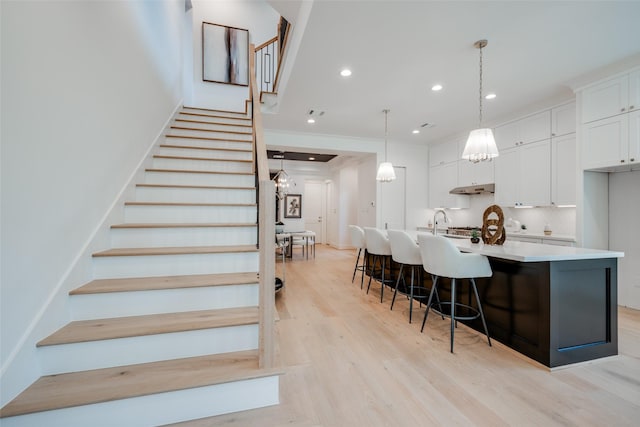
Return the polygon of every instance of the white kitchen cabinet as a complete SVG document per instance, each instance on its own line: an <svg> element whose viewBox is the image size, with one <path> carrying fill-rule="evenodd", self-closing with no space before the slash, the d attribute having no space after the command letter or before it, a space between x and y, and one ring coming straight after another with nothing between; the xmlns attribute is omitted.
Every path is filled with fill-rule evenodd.
<svg viewBox="0 0 640 427"><path fill-rule="evenodd" d="M497 204L507 206L548 206L551 202L551 143L548 139L543 141L524 145L502 151L496 160L495 169L495 200Z"/></svg>
<svg viewBox="0 0 640 427"><path fill-rule="evenodd" d="M572 102L553 108L551 111L551 136L556 137L569 134L576 132L576 102Z"/></svg>
<svg viewBox="0 0 640 427"><path fill-rule="evenodd" d="M429 172L429 208L469 208L469 196L465 195L457 195L451 194L448 192L457 186L458 174L458 162L452 162L441 165L430 167Z"/></svg>
<svg viewBox="0 0 640 427"><path fill-rule="evenodd" d="M551 137L551 110L546 110L541 112L498 127L494 129L494 135L499 151L547 139Z"/></svg>
<svg viewBox="0 0 640 427"><path fill-rule="evenodd" d="M586 88L582 92L582 123L588 123L621 114L640 109L640 69L614 78L612 78L598 83Z"/></svg>
<svg viewBox="0 0 640 427"><path fill-rule="evenodd" d="M542 242L543 244L547 244L551 245L560 246L574 247L575 246L575 242L567 240L550 239L544 238L543 237Z"/></svg>
<svg viewBox="0 0 640 427"><path fill-rule="evenodd" d="M541 244L542 242L542 238L518 235L509 235L506 240L511 240L530 243L534 243Z"/></svg>
<svg viewBox="0 0 640 427"><path fill-rule="evenodd" d="M576 205L576 176L577 172L576 163L576 133L553 138L551 139L551 204L556 206L561 205Z"/></svg>
<svg viewBox="0 0 640 427"><path fill-rule="evenodd" d="M429 166L436 166L457 161L460 157L458 154L459 150L457 141L452 141L443 143L430 147L429 152Z"/></svg>
<svg viewBox="0 0 640 427"><path fill-rule="evenodd" d="M582 156L583 160L582 168L586 170L626 170L636 167L640 162L640 109L629 114L622 114L589 123L583 125Z"/></svg>
<svg viewBox="0 0 640 427"><path fill-rule="evenodd" d="M484 161L475 163L462 159L458 161L458 186L466 186L483 184L494 183L494 161Z"/></svg>

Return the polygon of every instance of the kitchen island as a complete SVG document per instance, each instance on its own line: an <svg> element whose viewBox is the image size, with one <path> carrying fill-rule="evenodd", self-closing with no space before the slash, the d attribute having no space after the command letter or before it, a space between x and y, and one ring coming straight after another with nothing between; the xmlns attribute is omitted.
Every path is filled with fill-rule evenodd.
<svg viewBox="0 0 640 427"><path fill-rule="evenodd" d="M617 258L624 256L621 252L549 245L507 240L504 245L496 246L473 244L467 239L452 239L453 243L462 251L482 254L488 256L493 272L493 277L476 280L491 338L495 339L515 350L551 368L618 354L617 313ZM456 300L475 306L475 302L466 286L458 286ZM483 332L480 319L463 322L476 330ZM439 295L442 300L450 299L449 288L446 284Z"/></svg>

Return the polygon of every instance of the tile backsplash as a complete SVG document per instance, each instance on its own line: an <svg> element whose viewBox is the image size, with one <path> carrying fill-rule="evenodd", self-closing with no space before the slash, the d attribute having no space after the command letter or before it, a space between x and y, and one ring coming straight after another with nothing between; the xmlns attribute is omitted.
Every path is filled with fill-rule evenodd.
<svg viewBox="0 0 640 427"><path fill-rule="evenodd" d="M542 234L546 223L550 225L553 234L567 236L575 236L576 212L576 208L565 208L543 207L520 209L508 207L502 207L505 218L505 226L508 219L518 220L521 224L526 225L528 233L537 234ZM494 198L492 194L470 196L469 208L457 210L447 209L446 211L450 222L447 226L481 226L483 214L486 208L494 203ZM433 219L434 210L428 209L426 213L425 226Z"/></svg>

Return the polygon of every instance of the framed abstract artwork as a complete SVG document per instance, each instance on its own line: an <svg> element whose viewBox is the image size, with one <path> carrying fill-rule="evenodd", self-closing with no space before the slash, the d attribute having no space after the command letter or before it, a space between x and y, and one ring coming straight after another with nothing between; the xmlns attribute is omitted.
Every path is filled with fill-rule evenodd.
<svg viewBox="0 0 640 427"><path fill-rule="evenodd" d="M285 214L284 217L287 218L301 218L301 194L290 194L285 196L283 209Z"/></svg>
<svg viewBox="0 0 640 427"><path fill-rule="evenodd" d="M244 86L248 86L249 42L249 35L248 30L225 26L211 23L203 22L202 27L202 71L203 81Z"/></svg>

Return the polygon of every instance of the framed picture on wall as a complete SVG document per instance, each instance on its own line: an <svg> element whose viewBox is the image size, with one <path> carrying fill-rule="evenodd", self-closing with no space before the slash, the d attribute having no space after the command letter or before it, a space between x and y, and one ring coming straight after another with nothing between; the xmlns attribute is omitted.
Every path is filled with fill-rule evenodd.
<svg viewBox="0 0 640 427"><path fill-rule="evenodd" d="M285 215L283 216L286 218L301 218L301 194L291 194L285 196L284 205L283 207Z"/></svg>
<svg viewBox="0 0 640 427"><path fill-rule="evenodd" d="M249 46L249 35L248 30L210 23L202 22L202 69L203 81L244 86L248 86Z"/></svg>

